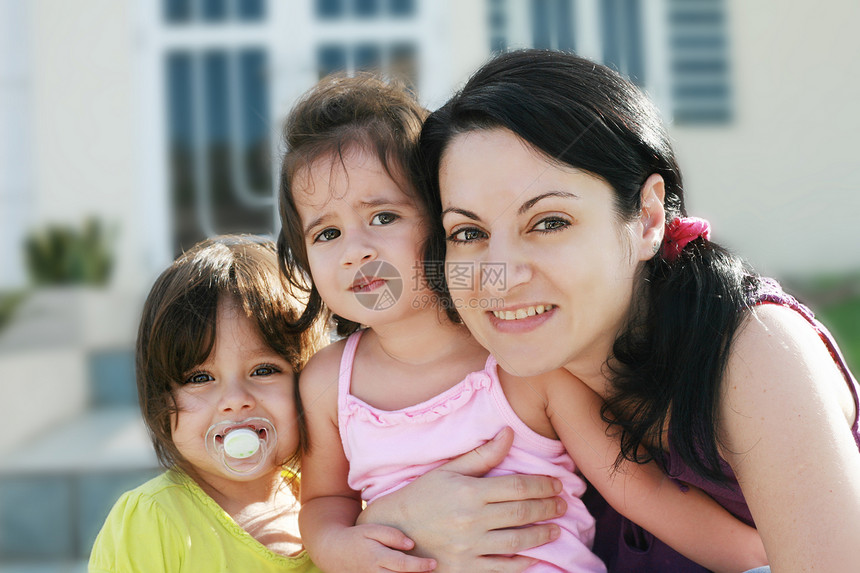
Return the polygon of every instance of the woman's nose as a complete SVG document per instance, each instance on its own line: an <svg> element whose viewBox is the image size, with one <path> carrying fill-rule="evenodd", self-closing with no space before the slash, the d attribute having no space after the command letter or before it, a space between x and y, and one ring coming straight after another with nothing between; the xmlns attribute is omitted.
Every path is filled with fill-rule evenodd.
<svg viewBox="0 0 860 573"><path fill-rule="evenodd" d="M478 277L480 281L480 288L492 294L503 296L508 292L523 284L527 283L532 279L533 273L532 264L524 250L516 240L506 240L502 237L491 237L486 259L478 263Z"/></svg>

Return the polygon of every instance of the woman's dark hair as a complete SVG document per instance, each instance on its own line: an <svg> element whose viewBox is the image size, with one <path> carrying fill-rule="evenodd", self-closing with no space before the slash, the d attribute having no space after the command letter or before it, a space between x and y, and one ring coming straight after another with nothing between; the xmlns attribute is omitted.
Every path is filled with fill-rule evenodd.
<svg viewBox="0 0 860 573"><path fill-rule="evenodd" d="M553 161L598 175L612 187L619 221L628 222L639 216L641 187L652 173L661 175L665 183L665 207L667 222L685 214L682 178L667 133L655 106L635 85L608 68L565 52L526 50L502 54L484 65L457 94L426 120L420 139L417 170L421 173L420 189L431 219L431 237L424 254L427 267L444 260L445 238L441 222L439 167L446 149L457 134L502 128L513 132ZM716 481L724 480L717 445L717 402L731 342L758 279L740 260L713 242L698 237L671 263L658 255L644 264L627 326L616 340L606 366L615 391L603 408L604 419L620 429L621 449L619 464L624 458L641 463L660 458L664 443L662 428L671 419L668 440L694 471ZM424 270L427 277L441 277L433 286L443 297L446 293L442 269L435 267Z"/></svg>
<svg viewBox="0 0 860 573"><path fill-rule="evenodd" d="M136 374L140 408L159 461L165 467L183 466L187 463L173 443L171 418L178 410L173 392L191 370L206 360L214 347L217 308L220 300L231 297L255 324L265 344L286 360L297 372L321 345L322 329L317 325L299 332L289 327L300 315L303 305L290 295L279 272L277 255L273 241L250 236L231 235L205 240L177 258L156 280L144 304L136 347ZM295 465L309 445L297 383L293 387L299 423L299 447L284 464Z"/></svg>
<svg viewBox="0 0 860 573"><path fill-rule="evenodd" d="M312 279L309 267L302 223L295 204L294 191L297 176L305 176L313 163L320 158L334 158L343 163L344 154L360 149L373 153L391 178L399 184L405 193L415 195L410 172L420 130L427 113L404 83L395 79L386 79L370 73L360 73L352 77L341 74L327 76L302 97L290 113L285 123L283 136L287 150L282 163L280 180L279 205L282 228L277 243L281 269L293 289L308 299L308 305L297 323L300 328L310 325L328 313ZM361 325L334 314L338 335L345 336L357 330Z"/></svg>

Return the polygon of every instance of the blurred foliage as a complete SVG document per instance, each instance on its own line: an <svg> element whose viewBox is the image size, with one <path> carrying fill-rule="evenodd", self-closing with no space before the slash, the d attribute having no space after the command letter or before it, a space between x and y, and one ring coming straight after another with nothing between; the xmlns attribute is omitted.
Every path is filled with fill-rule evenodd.
<svg viewBox="0 0 860 573"><path fill-rule="evenodd" d="M114 241L116 234L114 229L108 230L100 220L91 217L86 220L80 230L67 225L51 224L29 234L25 243L25 258L29 274L34 285L38 286L57 285L105 285L110 276L114 262Z"/></svg>
<svg viewBox="0 0 860 573"><path fill-rule="evenodd" d="M0 332L2 332L6 326L11 320L16 310L28 295L25 291L7 291L5 292L0 292Z"/></svg>
<svg viewBox="0 0 860 573"><path fill-rule="evenodd" d="M821 275L803 280L785 281L789 291L797 295L800 300L811 307L817 318L831 331L844 355L853 373L860 374L860 271L851 273Z"/></svg>
<svg viewBox="0 0 860 573"><path fill-rule="evenodd" d="M852 371L856 376L860 375L860 295L852 299L819 308L817 314L818 318L825 324L835 337Z"/></svg>

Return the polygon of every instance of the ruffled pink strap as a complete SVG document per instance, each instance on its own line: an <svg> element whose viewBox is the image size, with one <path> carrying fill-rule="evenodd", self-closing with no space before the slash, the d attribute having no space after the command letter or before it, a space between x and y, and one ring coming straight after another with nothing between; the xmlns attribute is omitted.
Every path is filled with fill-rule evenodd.
<svg viewBox="0 0 860 573"><path fill-rule="evenodd" d="M710 236L710 226L707 220L695 217L677 217L667 225L662 245L661 254L662 258L670 262L674 261L688 243L700 237L708 240Z"/></svg>

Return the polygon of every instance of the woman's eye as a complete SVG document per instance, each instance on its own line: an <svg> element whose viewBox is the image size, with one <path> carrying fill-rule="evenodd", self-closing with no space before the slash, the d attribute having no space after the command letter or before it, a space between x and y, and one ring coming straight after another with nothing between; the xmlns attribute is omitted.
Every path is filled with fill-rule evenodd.
<svg viewBox="0 0 860 573"><path fill-rule="evenodd" d="M371 221L371 225L387 225L393 222L399 218L399 216L393 213L387 212L384 212L374 215Z"/></svg>
<svg viewBox="0 0 860 573"><path fill-rule="evenodd" d="M463 243L471 242L483 239L487 237L486 233L476 228L463 228L451 233L448 237L448 242Z"/></svg>
<svg viewBox="0 0 860 573"><path fill-rule="evenodd" d="M274 366L270 365L262 365L255 368L252 374L254 376L269 376L280 372L280 369Z"/></svg>
<svg viewBox="0 0 860 573"><path fill-rule="evenodd" d="M333 240L340 236L340 230L333 228L328 228L316 235L313 242L324 242Z"/></svg>
<svg viewBox="0 0 860 573"><path fill-rule="evenodd" d="M214 379L210 374L203 372L199 372L191 375L185 380L185 384L189 384L196 385L203 384L210 381L213 381Z"/></svg>
<svg viewBox="0 0 860 573"><path fill-rule="evenodd" d="M570 225L570 222L564 219L557 217L550 217L552 218L547 218L540 221L533 227L533 230L548 232L560 230Z"/></svg>

